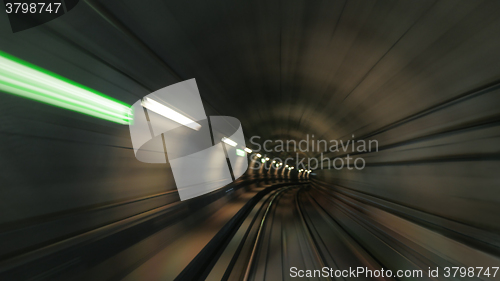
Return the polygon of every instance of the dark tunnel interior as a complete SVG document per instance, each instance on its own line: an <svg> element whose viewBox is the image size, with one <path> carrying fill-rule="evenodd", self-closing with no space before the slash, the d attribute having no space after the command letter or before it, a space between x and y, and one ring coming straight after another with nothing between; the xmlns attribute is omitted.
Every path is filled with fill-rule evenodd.
<svg viewBox="0 0 500 281"><path fill-rule="evenodd" d="M70 11L66 0L66 14L21 32L13 32L9 13L0 13L0 280L397 280L500 280L500 173L500 2L455 0L390 1L386 0L194 1L81 0ZM176 131L156 133L155 115L145 99L187 84L201 99L198 104L208 117L192 118ZM132 127L142 117L148 139L157 136L160 162L149 162L139 159ZM196 169L181 157L190 153L187 136L208 148L220 148L218 161L208 156L211 168ZM121 119L97 112L108 105L121 112ZM212 186L189 193L192 181L212 182ZM87 102L79 100L63 106L65 99L82 94L95 98ZM215 165L216 161L230 171L222 174ZM226 124L235 137L219 128ZM188 100L189 94L174 96ZM186 182L179 182L181 172Z"/></svg>

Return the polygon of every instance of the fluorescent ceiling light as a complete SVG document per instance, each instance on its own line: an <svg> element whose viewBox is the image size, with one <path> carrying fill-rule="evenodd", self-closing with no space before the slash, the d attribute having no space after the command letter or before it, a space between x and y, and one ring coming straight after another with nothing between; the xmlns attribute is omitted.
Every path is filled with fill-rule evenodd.
<svg viewBox="0 0 500 281"><path fill-rule="evenodd" d="M222 141L228 144L233 147L237 147L235 146L238 145L236 142L230 139L226 138L222 138Z"/></svg>
<svg viewBox="0 0 500 281"><path fill-rule="evenodd" d="M250 149L245 147L244 150L248 153L252 153L252 150Z"/></svg>
<svg viewBox="0 0 500 281"><path fill-rule="evenodd" d="M262 155L258 153L256 156L259 158L263 156Z"/></svg>
<svg viewBox="0 0 500 281"><path fill-rule="evenodd" d="M122 124L129 124L132 119L132 113L128 105L82 85L19 59L4 52L0 51L0 91L27 98L76 112Z"/></svg>
<svg viewBox="0 0 500 281"><path fill-rule="evenodd" d="M142 100L142 106L173 121L190 128L194 130L199 130L202 126L193 120L164 105L163 104L152 99L147 97Z"/></svg>
<svg viewBox="0 0 500 281"><path fill-rule="evenodd" d="M236 147L237 143L228 138L224 137L223 136L222 141L225 143L231 146Z"/></svg>

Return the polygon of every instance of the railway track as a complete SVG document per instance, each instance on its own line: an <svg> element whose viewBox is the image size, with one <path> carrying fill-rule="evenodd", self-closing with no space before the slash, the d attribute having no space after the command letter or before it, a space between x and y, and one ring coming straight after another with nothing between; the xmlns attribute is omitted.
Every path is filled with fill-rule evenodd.
<svg viewBox="0 0 500 281"><path fill-rule="evenodd" d="M277 188L264 195L259 201L255 202L232 235L224 244L220 244L221 249L218 254L213 256L210 265L203 269L196 269L205 273L196 276L201 280L247 281L256 280L374 280L378 278L371 279L335 277L333 272L355 265L365 267L374 268L379 265L372 260L367 260L362 248L330 217L313 197L310 185L288 185ZM195 269L196 264L192 264L184 270L190 271ZM178 280L183 277L179 275Z"/></svg>

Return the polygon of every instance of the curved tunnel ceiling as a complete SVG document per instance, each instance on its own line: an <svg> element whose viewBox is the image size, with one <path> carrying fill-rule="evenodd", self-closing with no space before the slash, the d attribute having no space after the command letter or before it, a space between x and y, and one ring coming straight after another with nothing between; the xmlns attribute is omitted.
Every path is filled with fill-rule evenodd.
<svg viewBox="0 0 500 281"><path fill-rule="evenodd" d="M234 116L241 120L247 138L258 135L263 139L304 139L307 134L326 140L364 137L380 129L496 81L500 76L500 58L496 53L500 46L498 38L500 2L403 1L399 2L359 1L315 1L306 3L302 1L261 2L257 5L236 1L164 1L148 5L128 0L119 5L86 1L68 17L46 24L43 29L30 30L8 42L1 42L4 49L58 73L59 66L38 54L48 53L53 55L59 51L68 59L67 64L76 64L74 72L63 69L68 77L130 104L147 93L182 80L196 78L208 114ZM68 42L87 55L73 54L62 46ZM33 46L18 47L22 40Z"/></svg>
<svg viewBox="0 0 500 281"><path fill-rule="evenodd" d="M123 6L111 6L105 7L184 78L196 77L203 97L220 113L237 117L242 121L247 137L257 135L264 139L304 139L306 134L314 134L317 139L338 139L362 136L486 84L499 78L498 64L500 59L491 52L500 48L500 42L495 35L500 23L497 14L500 4L492 2L479 2L455 3L431 1L407 2L326 1L306 3L299 1L253 5L228 1L213 2L169 3L155 7L156 13L151 17L141 17L146 8L131 1L125 1ZM489 29L480 29L489 21Z"/></svg>

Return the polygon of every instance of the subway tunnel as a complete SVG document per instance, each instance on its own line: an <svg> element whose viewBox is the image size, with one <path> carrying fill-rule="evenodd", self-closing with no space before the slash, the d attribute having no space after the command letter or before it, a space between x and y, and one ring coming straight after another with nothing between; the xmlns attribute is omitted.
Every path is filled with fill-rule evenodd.
<svg viewBox="0 0 500 281"><path fill-rule="evenodd" d="M6 13L0 12L0 280L450 280L500 280L500 66L500 2L454 0L432 1L290 0L264 1L84 0L71 7L65 0L63 16L15 33L8 2L4 1ZM223 148L221 163L232 172L220 178L224 182L186 198L177 175L180 168L187 181L204 176L207 183L216 181L217 167L191 173L187 164L174 164L173 156L189 144L179 140L160 146L160 163L139 161L130 119L146 114L145 130L153 124L143 97L190 82L208 119L195 123L211 132L211 146ZM214 134L216 116L227 116L238 120L243 138L239 141ZM109 103L121 110L112 117L99 111ZM247 165L238 177L233 158ZM174 133L162 132L156 137L166 139ZM75 100L85 94L95 100ZM139 110L128 111L136 103Z"/></svg>

